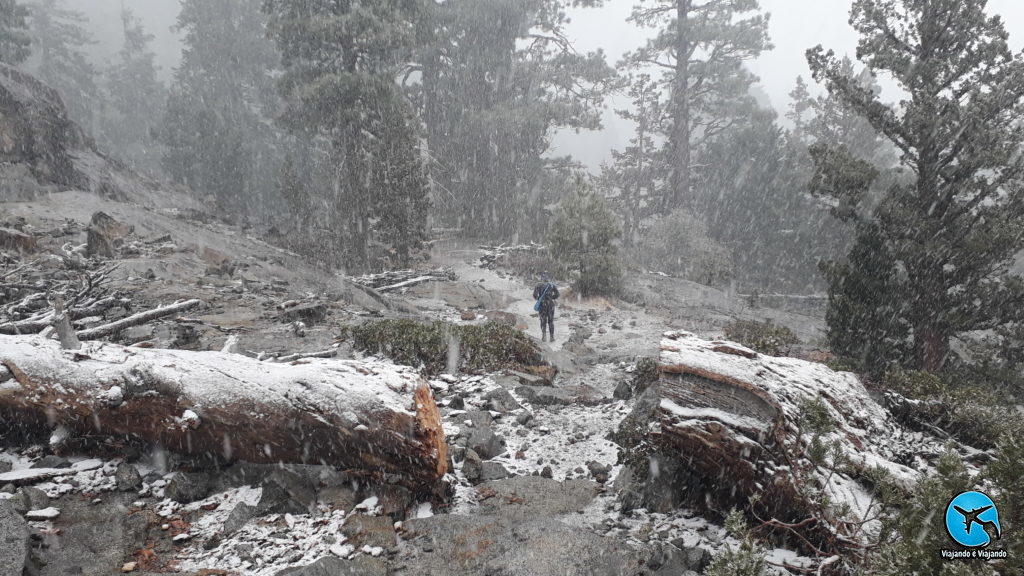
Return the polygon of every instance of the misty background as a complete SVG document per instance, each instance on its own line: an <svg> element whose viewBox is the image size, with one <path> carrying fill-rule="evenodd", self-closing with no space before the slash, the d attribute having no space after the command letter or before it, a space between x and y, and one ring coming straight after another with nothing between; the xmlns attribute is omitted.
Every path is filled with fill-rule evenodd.
<svg viewBox="0 0 1024 576"><path fill-rule="evenodd" d="M760 80L753 90L763 105L770 105L779 112L781 122L786 123L784 112L791 101L789 94L798 75L810 79L805 53L808 48L822 44L840 54L856 55L857 34L848 23L850 0L761 0L761 8L770 14L769 33L774 47L747 64ZM70 5L86 14L97 41L94 54L100 62L110 58L118 51L123 36L120 17L122 6L131 7L155 38L153 44L161 80L168 81L181 60L181 35L172 29L181 7L177 0L77 0ZM583 52L602 49L611 63L615 63L627 52L643 44L651 34L626 21L635 4L635 0L607 0L601 8L571 10L568 32L577 49ZM629 99L620 95L610 97L603 118L603 131L576 134L571 131L560 132L554 139L558 154L569 154L584 163L591 172L597 172L601 164L611 159L611 150L622 147L632 134L633 124L616 116L612 109L626 106ZM1014 51L1024 48L1024 4L1016 0L989 0L988 12L1002 16ZM896 98L892 85L883 78L881 82L886 97ZM824 89L809 81L812 93L820 94Z"/></svg>

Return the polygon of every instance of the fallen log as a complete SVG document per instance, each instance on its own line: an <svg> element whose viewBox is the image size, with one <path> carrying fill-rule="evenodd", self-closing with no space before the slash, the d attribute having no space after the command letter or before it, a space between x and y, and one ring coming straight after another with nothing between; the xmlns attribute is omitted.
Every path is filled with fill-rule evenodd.
<svg viewBox="0 0 1024 576"><path fill-rule="evenodd" d="M97 339L115 334L126 328L141 325L157 319L178 313L195 307L201 304L201 300L194 299L177 303L142 312L122 319L112 323L81 331L77 333L78 338L85 340Z"/></svg>
<svg viewBox="0 0 1024 576"><path fill-rule="evenodd" d="M791 358L767 356L731 342L707 341L685 332L667 333L661 343L659 381L638 398L636 410L617 432L628 469L616 484L625 503L661 512L684 504L721 515L734 508L749 512L761 534L796 541L801 551L821 558L866 547L880 525L877 521L880 505L868 486L858 481L884 470L890 483L905 490L911 489L919 476L916 471L893 461L900 449L892 440L899 436L897 423L873 400L855 375L831 370L824 365ZM941 440L934 439L935 450L941 451ZM812 446L827 447L816 453ZM842 455L839 462L831 454Z"/></svg>
<svg viewBox="0 0 1024 576"><path fill-rule="evenodd" d="M348 470L352 475L403 485L421 496L444 500L447 456L441 419L428 386L413 370L378 361L305 359L297 364L263 363L239 354L140 349L99 342L85 342L79 351L62 351L58 342L34 336L0 336L0 362L13 377L0 387L0 422L42 430L62 425L81 437L133 437L183 454L218 454L226 459L265 463L322 463Z"/></svg>

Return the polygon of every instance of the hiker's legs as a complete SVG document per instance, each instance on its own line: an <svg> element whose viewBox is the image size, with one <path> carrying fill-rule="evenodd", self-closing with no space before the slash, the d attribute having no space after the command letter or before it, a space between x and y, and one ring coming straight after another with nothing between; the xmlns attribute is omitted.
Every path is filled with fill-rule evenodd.
<svg viewBox="0 0 1024 576"><path fill-rule="evenodd" d="M540 320L542 337L542 341L547 341L547 324L549 323L549 319L542 309L540 316Z"/></svg>
<svg viewBox="0 0 1024 576"><path fill-rule="evenodd" d="M550 336L549 340L554 341L554 308L546 311L547 319L547 325L549 330Z"/></svg>

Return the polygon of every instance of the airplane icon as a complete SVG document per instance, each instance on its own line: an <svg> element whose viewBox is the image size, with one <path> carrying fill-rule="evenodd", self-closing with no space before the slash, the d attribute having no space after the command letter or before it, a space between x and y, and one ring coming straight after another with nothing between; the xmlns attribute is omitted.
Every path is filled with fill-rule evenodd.
<svg viewBox="0 0 1024 576"><path fill-rule="evenodd" d="M976 523L991 537L995 539L1000 539L1000 530L997 524L990 520L979 520L979 515L994 507L990 505L968 511L954 504L953 508L964 517L964 523L967 534L970 534L972 525Z"/></svg>

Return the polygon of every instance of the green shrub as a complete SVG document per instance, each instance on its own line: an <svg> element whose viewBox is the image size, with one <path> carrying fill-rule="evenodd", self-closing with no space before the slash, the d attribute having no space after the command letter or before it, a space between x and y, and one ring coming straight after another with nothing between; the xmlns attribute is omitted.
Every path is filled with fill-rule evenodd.
<svg viewBox="0 0 1024 576"><path fill-rule="evenodd" d="M566 194L561 201L549 229L549 248L552 258L558 263L561 274L574 278L573 289L582 296L601 295L616 295L621 288L622 263L618 248L621 231L617 218L607 205L603 197L590 190L582 180L578 179L575 188Z"/></svg>
<svg viewBox="0 0 1024 576"><path fill-rule="evenodd" d="M355 348L367 353L385 356L396 362L421 369L424 373L434 375L450 370L459 370L472 373L488 372L506 368L518 368L543 365L543 361L539 350L533 340L513 326L498 322L487 322L483 324L458 326L442 322L425 323L407 319L373 321L345 328L346 332L351 335Z"/></svg>
<svg viewBox="0 0 1024 576"><path fill-rule="evenodd" d="M731 251L710 238L706 225L702 220L683 210L677 210L659 220L643 232L633 254L635 260L647 268L681 277L708 286L727 286L734 276L734 267Z"/></svg>
<svg viewBox="0 0 1024 576"><path fill-rule="evenodd" d="M636 394L642 394L650 385L658 380L660 376L657 360L649 357L638 359L634 367L632 380L630 382L630 386Z"/></svg>
<svg viewBox="0 0 1024 576"><path fill-rule="evenodd" d="M716 554L704 572L704 576L762 576L766 574L767 565L763 548L756 543L748 530L743 514L736 510L732 510L726 518L726 529L732 536L740 541L740 545L735 548L727 544L723 549Z"/></svg>
<svg viewBox="0 0 1024 576"><path fill-rule="evenodd" d="M725 327L725 334L727 338L766 355L775 356L781 356L789 354L792 348L801 342L788 327L775 325L769 320L762 322L742 320L736 320Z"/></svg>
<svg viewBox="0 0 1024 576"><path fill-rule="evenodd" d="M1005 400L986 389L972 384L952 385L935 375L917 371L905 371L896 369L889 372L885 378L885 388L906 397L910 402L900 405L898 414L911 425L920 425L938 428L963 442L976 448L987 449L993 448L1001 435L1022 426L1021 415L1015 410L1007 406Z"/></svg>

